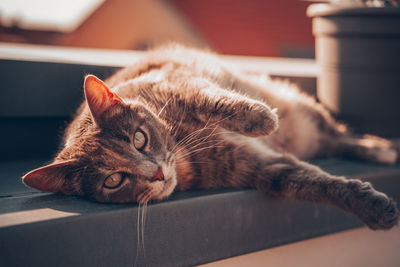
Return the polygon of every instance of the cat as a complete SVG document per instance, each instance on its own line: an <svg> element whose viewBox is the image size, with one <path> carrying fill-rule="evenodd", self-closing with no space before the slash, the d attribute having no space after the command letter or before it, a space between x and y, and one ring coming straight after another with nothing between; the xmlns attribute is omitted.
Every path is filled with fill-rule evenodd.
<svg viewBox="0 0 400 267"><path fill-rule="evenodd" d="M120 70L104 82L95 76L87 75L84 81L85 102L79 108L76 116L66 130L63 147L51 164L31 171L22 178L26 185L43 191L82 196L99 202L137 202L145 204L153 200L165 199L177 190L240 187L251 187L276 197L328 203L355 215L372 229L389 229L397 224L399 213L395 202L383 193L376 191L370 183L331 175L317 167L303 161L314 157L351 156L370 161L392 165L398 160L398 150L390 141L372 136L354 137L345 125L335 121L328 111L320 104L291 85L272 81L264 77L240 73L224 63L212 53L172 44L149 52L142 60L131 66Z"/></svg>

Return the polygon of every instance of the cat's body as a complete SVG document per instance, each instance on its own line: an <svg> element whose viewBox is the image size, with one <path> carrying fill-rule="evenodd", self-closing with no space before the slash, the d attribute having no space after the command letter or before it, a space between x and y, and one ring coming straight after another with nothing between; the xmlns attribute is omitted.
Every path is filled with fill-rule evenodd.
<svg viewBox="0 0 400 267"><path fill-rule="evenodd" d="M391 228L397 221L398 213L395 203L385 195L374 190L370 184L329 175L318 168L297 159L307 159L318 156L349 155L368 160L392 164L396 162L398 155L396 150L389 141L375 137L355 138L348 133L345 126L336 122L322 106L287 84L275 83L263 78L237 73L219 61L214 55L176 46L169 46L149 53L146 58L131 67L122 69L104 83L93 76L88 76L85 81L86 102L82 105L75 119L67 129L64 146L52 164L33 171L24 177L24 183L45 191L82 195L99 201L116 202L136 201L146 203L150 200L166 198L175 190L185 190L190 188L253 187L274 196L330 203L354 214L372 228Z"/></svg>

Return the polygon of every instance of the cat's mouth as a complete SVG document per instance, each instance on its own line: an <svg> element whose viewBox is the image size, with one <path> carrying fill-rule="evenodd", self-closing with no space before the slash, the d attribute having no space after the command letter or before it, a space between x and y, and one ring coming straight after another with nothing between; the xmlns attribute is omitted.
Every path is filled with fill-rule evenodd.
<svg viewBox="0 0 400 267"><path fill-rule="evenodd" d="M157 197L157 199L162 199L169 196L174 190L176 186L177 182L175 169L170 166L165 165L157 171L154 177L156 177L161 181L163 186L159 193Z"/></svg>
<svg viewBox="0 0 400 267"><path fill-rule="evenodd" d="M142 203L146 203L152 200L160 200L165 198L169 196L174 190L177 184L176 173L173 168L164 165L164 166L158 168L150 180L150 182L147 187L143 192L138 195L137 202Z"/></svg>

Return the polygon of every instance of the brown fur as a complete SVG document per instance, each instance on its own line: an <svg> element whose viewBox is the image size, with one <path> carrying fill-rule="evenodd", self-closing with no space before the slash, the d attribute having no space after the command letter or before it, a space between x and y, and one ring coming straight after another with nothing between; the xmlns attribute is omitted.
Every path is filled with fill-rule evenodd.
<svg viewBox="0 0 400 267"><path fill-rule="evenodd" d="M337 123L323 107L288 84L272 82L263 77L246 76L225 65L212 54L172 45L149 53L143 60L130 67L120 70L104 83L93 76L87 76L84 87L86 98L77 115L66 131L64 147L51 165L28 173L24 178L24 182L41 190L80 195L99 201L110 202L146 202L168 197L173 191L194 188L253 187L273 196L329 203L354 214L373 229L388 229L397 223L398 213L395 203L384 194L376 191L370 184L333 176L316 167L299 160L318 156L349 155L377 162L393 164L397 158L397 152L389 141L369 136L360 139L351 135L342 124ZM105 188L105 179L118 172L123 178L118 188ZM134 139L139 129L147 137L146 146L138 149ZM50 178L59 182L48 183Z"/></svg>

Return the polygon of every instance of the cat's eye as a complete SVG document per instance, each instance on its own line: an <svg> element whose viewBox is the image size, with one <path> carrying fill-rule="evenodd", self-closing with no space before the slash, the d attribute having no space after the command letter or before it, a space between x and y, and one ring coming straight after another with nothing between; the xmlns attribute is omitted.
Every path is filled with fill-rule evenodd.
<svg viewBox="0 0 400 267"><path fill-rule="evenodd" d="M139 150L144 148L147 142L147 138L145 134L140 130L137 130L134 136L134 144L135 148Z"/></svg>
<svg viewBox="0 0 400 267"><path fill-rule="evenodd" d="M104 187L110 189L114 189L120 186L122 183L124 179L124 175L121 173L114 173L106 178L104 182Z"/></svg>

